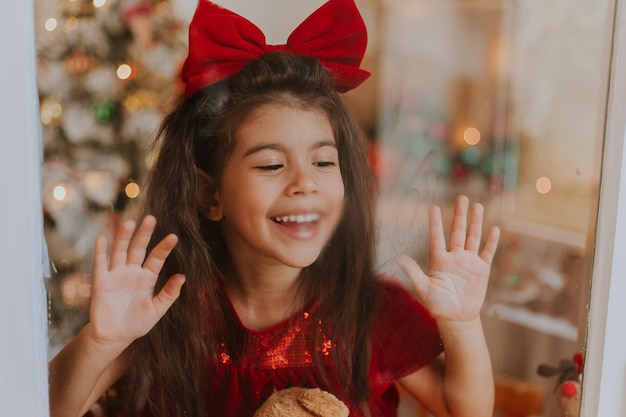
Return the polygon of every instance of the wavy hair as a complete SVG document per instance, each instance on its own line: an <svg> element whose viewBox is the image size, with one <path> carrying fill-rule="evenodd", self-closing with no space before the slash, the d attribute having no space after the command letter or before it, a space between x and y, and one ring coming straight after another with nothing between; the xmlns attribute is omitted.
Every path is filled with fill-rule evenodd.
<svg viewBox="0 0 626 417"><path fill-rule="evenodd" d="M332 340L342 340L342 349L333 349L339 380L345 390L344 397L356 407L362 407L369 396L368 374L370 357L369 336L376 295L372 270L374 247L374 212L375 182L368 162L365 138L335 87L332 76L316 60L276 51L251 62L242 71L187 98L180 98L162 124L156 143L158 156L149 174L143 212L155 215L158 222L150 247L171 232L178 235L179 243L168 258L158 279L156 291L160 290L168 278L175 273L183 273L187 279L179 299L151 331L133 345L135 357L127 383L134 387L146 385L147 404L160 415L175 417L202 416L205 412L202 398L211 378L207 370L207 358L216 358L217 344L222 340L230 340L228 315L217 293L215 280L230 280L229 259L218 224L206 219L196 206L199 168L219 182L225 163L233 149L236 130L253 110L264 105L277 103L304 109L314 109L326 115L334 132L345 191L343 216L329 243L314 263L302 270L301 289L304 299L320 300L319 317L333 323ZM315 362L324 376L321 358L315 358Z"/></svg>

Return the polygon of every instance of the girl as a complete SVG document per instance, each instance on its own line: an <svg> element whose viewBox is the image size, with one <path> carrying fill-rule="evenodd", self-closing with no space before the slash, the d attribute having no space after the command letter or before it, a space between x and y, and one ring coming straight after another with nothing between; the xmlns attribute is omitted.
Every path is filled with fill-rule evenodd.
<svg viewBox="0 0 626 417"><path fill-rule="evenodd" d="M375 238L374 208L375 184L367 160L365 141L338 93L356 86L368 75L358 68L364 49L363 23L352 0L330 0L295 31L285 47L262 46L258 56L240 62L224 40L250 43L239 49L249 56L251 38L260 34L250 22L205 0L201 0L190 28L190 53L183 70L187 91L164 122L160 132L159 155L149 179L144 218L136 232L132 220L125 223L113 243L108 262L105 238L96 240L91 320L50 365L50 398L52 416L81 416L115 383L116 400L125 415L182 416L250 416L272 392L291 386L318 387L334 394L348 405L352 415L395 416L399 384L437 416L491 416L494 381L479 316L499 232L492 228L481 251L482 206L457 198L449 244L447 248L439 209L429 210L431 262L426 275L411 258L398 257L426 309L401 287L377 276L372 269ZM316 38L331 46L329 57L303 55L296 38ZM445 369L440 372L432 361L445 349Z"/></svg>

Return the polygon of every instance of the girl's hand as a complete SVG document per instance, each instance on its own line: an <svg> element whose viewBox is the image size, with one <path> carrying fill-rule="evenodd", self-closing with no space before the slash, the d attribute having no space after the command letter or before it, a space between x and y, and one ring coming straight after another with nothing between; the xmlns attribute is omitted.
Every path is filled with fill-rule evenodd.
<svg viewBox="0 0 626 417"><path fill-rule="evenodd" d="M157 244L146 258L146 251L157 220L152 216L146 216L134 236L135 224L132 220L124 223L113 243L110 261L107 262L107 245L106 238L101 236L97 239L94 254L94 274L92 296L90 311L90 329L91 337L98 349L105 353L119 354L135 340L144 335L156 324L178 297L185 279L182 274L173 275L158 294L154 295L155 283L165 260L177 243L177 236L173 234L167 236Z"/></svg>
<svg viewBox="0 0 626 417"><path fill-rule="evenodd" d="M399 264L411 280L417 293L427 308L436 319L458 322L472 321L478 318L485 296L492 262L499 238L499 229L493 226L487 236L483 249L480 250L483 221L483 206L477 203L473 205L469 217L469 225L467 224L469 200L466 196L459 196L456 200L450 238L449 248L446 247L440 208L434 205L429 211L430 267L426 275L414 260L404 255L396 258Z"/></svg>

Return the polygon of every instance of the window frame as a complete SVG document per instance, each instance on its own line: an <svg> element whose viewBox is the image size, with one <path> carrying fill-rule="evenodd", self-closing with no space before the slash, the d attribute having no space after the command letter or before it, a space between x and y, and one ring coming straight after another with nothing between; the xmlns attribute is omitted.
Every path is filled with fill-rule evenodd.
<svg viewBox="0 0 626 417"><path fill-rule="evenodd" d="M8 17L1 27L0 46L3 56L12 58L13 65L4 65L0 79L4 99L0 105L0 124L3 128L3 149L0 153L0 192L3 196L0 205L0 326L2 354L0 361L0 403L5 414L37 417L48 416L47 347L47 316L43 276L44 272L43 226L41 216L40 176L41 150L35 70L36 66L33 21L35 0L19 2L0 2L0 15ZM623 318L626 314L626 304L622 300L626 290L626 197L626 163L624 143L626 131L626 1L616 0L608 100L606 118L602 173L588 325L581 416L613 416L626 414L626 403L623 398L626 391L626 334L623 330Z"/></svg>

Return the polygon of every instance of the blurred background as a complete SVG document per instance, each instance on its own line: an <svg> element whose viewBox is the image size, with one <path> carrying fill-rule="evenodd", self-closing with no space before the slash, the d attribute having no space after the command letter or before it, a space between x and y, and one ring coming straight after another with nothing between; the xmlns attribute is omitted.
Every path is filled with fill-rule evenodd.
<svg viewBox="0 0 626 417"><path fill-rule="evenodd" d="M345 96L369 137L371 162L380 183L378 268L406 281L391 259L397 253L409 253L427 267L428 257L426 210L429 204L438 203L449 217L454 198L461 192L486 205L488 222L503 229L483 316L503 406L497 413L501 416L563 416L554 392L566 373L559 364L578 361L577 352L584 352L598 194L614 0L356 0L369 30L369 44L363 66L374 74L363 85ZM38 79L44 160L42 176L45 229L52 270L46 281L49 297L50 356L54 355L88 319L92 246L98 234L114 235L122 218L134 217L151 160L150 144L161 120L180 91L178 75L186 54L187 28L197 0L36 0L36 33L38 52ZM263 3L238 0L217 1L254 22L266 33L269 43L284 43L289 33L323 0L269 0ZM418 405L403 399L401 415L425 415ZM540 364L556 368L552 375L538 372Z"/></svg>

